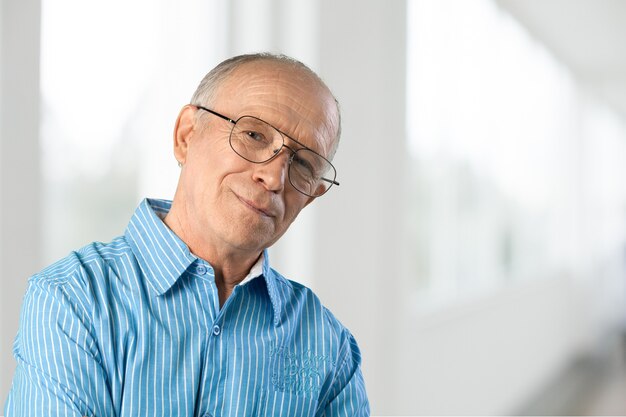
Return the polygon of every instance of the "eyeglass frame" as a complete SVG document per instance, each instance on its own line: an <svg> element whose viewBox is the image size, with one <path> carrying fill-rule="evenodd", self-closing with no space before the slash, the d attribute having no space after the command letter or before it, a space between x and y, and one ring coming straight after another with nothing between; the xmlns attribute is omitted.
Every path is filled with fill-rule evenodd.
<svg viewBox="0 0 626 417"><path fill-rule="evenodd" d="M317 155L328 163L335 172L335 179L337 171L333 164L326 158L314 150L308 147L297 140L281 131L271 124L257 117L248 115L244 115L235 120L228 117L215 111L200 105L194 104L190 104L193 106L223 119L229 122L233 125L229 137L229 145L234 152L243 159L251 163L260 164L268 162L278 156L283 148L287 148L292 154L289 159L289 166L293 160L293 158L298 151L305 149ZM283 139L281 147L268 160L257 162L244 157L235 150L231 142L232 133L237 122L245 117L251 117L265 123L279 133ZM322 177L320 179L331 184L322 194L315 196L310 195L300 190L294 186L291 180L290 170L288 170L288 176L290 184L293 186L295 190L306 196L317 198L325 194L334 185L338 186L341 184L334 179L333 180ZM295 150L285 144L284 136L288 138L300 146L302 148Z"/></svg>

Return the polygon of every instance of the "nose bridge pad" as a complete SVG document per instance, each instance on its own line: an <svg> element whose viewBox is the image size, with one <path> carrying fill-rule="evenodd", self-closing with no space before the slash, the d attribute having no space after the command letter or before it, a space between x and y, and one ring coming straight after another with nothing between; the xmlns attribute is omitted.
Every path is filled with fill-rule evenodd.
<svg viewBox="0 0 626 417"><path fill-rule="evenodd" d="M283 145L283 149L284 148L288 149L291 153L291 154L288 159L288 164L289 166L292 162L296 154L296 151L292 149L288 146L287 145Z"/></svg>
<svg viewBox="0 0 626 417"><path fill-rule="evenodd" d="M284 149L288 149L291 153L287 160L288 164L287 163L288 167L292 162L295 156L296 152L288 146L283 144L280 148L277 149L272 151L273 154L270 160L276 159L283 150Z"/></svg>

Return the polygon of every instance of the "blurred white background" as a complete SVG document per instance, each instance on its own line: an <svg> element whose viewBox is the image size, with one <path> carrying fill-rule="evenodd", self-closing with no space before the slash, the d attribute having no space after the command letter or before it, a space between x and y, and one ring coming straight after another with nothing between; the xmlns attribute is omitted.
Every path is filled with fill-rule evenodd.
<svg viewBox="0 0 626 417"><path fill-rule="evenodd" d="M335 160L341 185L306 209L282 241L271 250L272 262L284 274L313 288L360 342L373 415L595 412L570 400L604 377L596 370L623 337L626 321L626 57L621 44L626 37L626 2L615 0L359 0L155 0L149 1L1 0L0 19L0 400L5 400L15 365L10 352L27 278L43 266L94 240L106 241L120 234L142 197L172 198L179 170L172 155L171 135L179 107L187 103L201 77L222 59L238 53L267 50L289 54L307 63L325 79L342 104L344 125L342 143Z"/></svg>

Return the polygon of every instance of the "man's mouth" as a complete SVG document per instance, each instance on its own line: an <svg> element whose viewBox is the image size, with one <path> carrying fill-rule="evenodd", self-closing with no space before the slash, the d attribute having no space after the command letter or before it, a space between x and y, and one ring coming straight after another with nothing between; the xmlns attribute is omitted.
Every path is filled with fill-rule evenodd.
<svg viewBox="0 0 626 417"><path fill-rule="evenodd" d="M237 196L240 201L247 207L253 211L263 216L268 217L274 217L274 215L270 208L264 207L252 201L243 198L239 196Z"/></svg>

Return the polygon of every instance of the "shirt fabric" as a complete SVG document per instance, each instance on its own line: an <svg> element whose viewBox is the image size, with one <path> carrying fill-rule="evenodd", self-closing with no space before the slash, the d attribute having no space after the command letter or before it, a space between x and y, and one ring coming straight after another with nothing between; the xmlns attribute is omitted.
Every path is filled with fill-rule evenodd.
<svg viewBox="0 0 626 417"><path fill-rule="evenodd" d="M237 285L221 309L212 265L190 253L189 248L161 221L172 205L166 200L144 200L134 214L124 234L107 244L97 242L86 246L31 277L23 303L19 328L13 349L17 367L5 409L5 416L121 416L368 416L369 407L360 366L361 355L353 336L321 303L311 290L282 276L270 267L266 250L244 283Z"/></svg>

